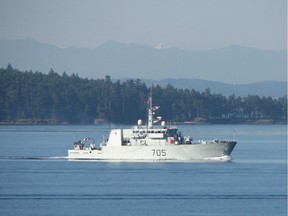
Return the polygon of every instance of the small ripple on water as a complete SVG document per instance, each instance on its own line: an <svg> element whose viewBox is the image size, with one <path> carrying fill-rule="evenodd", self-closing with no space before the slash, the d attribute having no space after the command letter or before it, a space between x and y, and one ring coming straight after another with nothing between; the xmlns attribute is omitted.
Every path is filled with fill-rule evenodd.
<svg viewBox="0 0 288 216"><path fill-rule="evenodd" d="M75 194L18 194L0 194L0 200L20 200L24 199L37 200L59 200L57 199L66 200L79 200L77 199L86 200L132 200L130 199L137 200L143 199L150 200L166 200L170 199L179 200L212 200L217 199L226 200L224 199L231 200L243 199L248 200L260 200L264 199L275 200L280 200L287 199L287 195L281 194L247 195L248 194L234 195L225 195L221 194L217 195L198 195L176 194Z"/></svg>

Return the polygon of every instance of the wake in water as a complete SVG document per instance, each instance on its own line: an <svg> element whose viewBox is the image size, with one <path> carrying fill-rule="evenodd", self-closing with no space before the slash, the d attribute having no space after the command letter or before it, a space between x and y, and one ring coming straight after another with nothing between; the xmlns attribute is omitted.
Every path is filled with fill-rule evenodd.
<svg viewBox="0 0 288 216"><path fill-rule="evenodd" d="M217 161L228 161L226 162L232 161L232 157L231 156L225 155L226 156L216 157L206 158L203 160Z"/></svg>
<svg viewBox="0 0 288 216"><path fill-rule="evenodd" d="M0 160L66 160L68 159L67 156L50 157L46 156L0 156Z"/></svg>

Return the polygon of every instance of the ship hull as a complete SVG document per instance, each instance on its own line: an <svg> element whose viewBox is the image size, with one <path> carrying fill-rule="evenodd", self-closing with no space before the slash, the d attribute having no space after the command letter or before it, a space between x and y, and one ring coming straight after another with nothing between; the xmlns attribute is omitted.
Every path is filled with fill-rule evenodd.
<svg viewBox="0 0 288 216"><path fill-rule="evenodd" d="M226 141L224 142L209 142L193 144L172 145L154 146L149 146L145 145L141 146L103 146L101 150L97 149L93 150L89 149L73 150L68 150L68 159L100 160L201 160L217 158L230 158L230 155L236 144L236 141Z"/></svg>

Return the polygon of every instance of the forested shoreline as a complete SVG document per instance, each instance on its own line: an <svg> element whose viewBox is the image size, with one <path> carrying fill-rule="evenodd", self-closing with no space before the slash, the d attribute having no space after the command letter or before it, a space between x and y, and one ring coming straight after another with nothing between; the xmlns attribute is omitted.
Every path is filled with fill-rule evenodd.
<svg viewBox="0 0 288 216"><path fill-rule="evenodd" d="M146 121L147 98L149 98L151 87L147 87L141 80L112 81L110 76L107 76L103 79L94 79L80 78L77 74L67 75L65 72L61 75L55 72L51 69L48 74L38 72L26 71L25 72L14 69L9 64L6 68L0 69L0 123L5 124L90 124L102 122L109 122L127 124L134 124L139 119ZM232 94L226 97L221 94L211 92L209 88L202 92L185 89L176 89L171 84L163 88L156 84L153 88L153 103L160 106L161 108L158 114L167 122L212 123L287 123L287 94L277 99L269 97L260 97L256 95L250 95L246 97L239 97Z"/></svg>

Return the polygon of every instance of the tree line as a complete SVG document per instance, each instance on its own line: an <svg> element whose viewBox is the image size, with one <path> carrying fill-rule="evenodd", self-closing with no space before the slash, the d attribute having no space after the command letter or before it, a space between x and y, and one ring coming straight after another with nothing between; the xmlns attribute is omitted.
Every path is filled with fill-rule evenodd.
<svg viewBox="0 0 288 216"><path fill-rule="evenodd" d="M147 100L150 95L151 87L147 87L139 78L135 80L131 79L121 82L118 80L113 82L110 76L107 76L103 79L94 79L80 78L77 74L67 75L65 72L61 75L55 72L51 69L48 74L37 72L27 71L23 72L13 68L10 64L5 68L0 69L0 122L5 123L82 123L91 123L104 121L108 122L128 124L135 123L138 119L147 120ZM212 93L209 88L202 92L186 89L177 89L170 85L163 87L156 85L152 88L153 96L153 104L162 107L157 114L161 115L163 120L174 122L187 122L230 123L240 123L244 122L267 121L272 123L279 122L287 122L287 95L276 99L269 97L260 97L256 95L251 95L244 97L240 97L233 94L227 97L217 93Z"/></svg>

